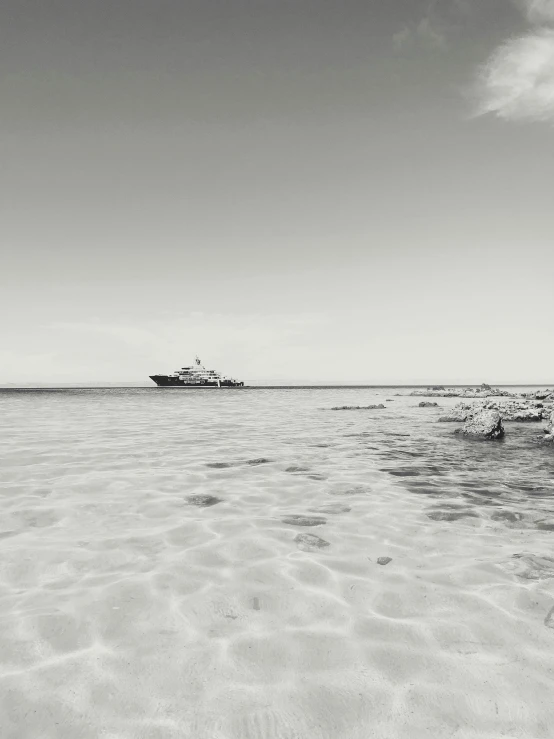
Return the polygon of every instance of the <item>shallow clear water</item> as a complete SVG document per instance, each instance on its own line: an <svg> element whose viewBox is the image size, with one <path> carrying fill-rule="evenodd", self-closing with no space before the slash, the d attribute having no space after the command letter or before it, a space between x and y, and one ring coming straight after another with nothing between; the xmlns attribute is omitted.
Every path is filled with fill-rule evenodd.
<svg viewBox="0 0 554 739"><path fill-rule="evenodd" d="M192 390L150 389L0 391L3 442L0 498L0 723L3 737L190 737L195 739L425 737L551 737L554 663L554 506L554 453L535 443L541 424L508 424L504 442L474 442L453 435L455 425L436 422L457 399L438 399L440 408L418 408L419 398L397 396L394 389L294 389ZM386 410L332 411L334 406L382 403Z"/></svg>

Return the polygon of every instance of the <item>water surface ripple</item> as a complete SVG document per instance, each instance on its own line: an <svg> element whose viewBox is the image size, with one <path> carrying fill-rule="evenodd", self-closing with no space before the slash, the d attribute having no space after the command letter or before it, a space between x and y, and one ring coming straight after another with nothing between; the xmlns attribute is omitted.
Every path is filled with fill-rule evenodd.
<svg viewBox="0 0 554 739"><path fill-rule="evenodd" d="M390 389L141 389L0 391L0 412L3 424L0 494L0 721L2 739L144 739L323 739L550 738L554 721L554 453L535 443L542 424L508 425L504 442L473 442L454 435L455 424L437 423L456 399L440 399L438 408L418 408L418 398L398 396ZM386 409L331 411L335 407L380 405Z"/></svg>

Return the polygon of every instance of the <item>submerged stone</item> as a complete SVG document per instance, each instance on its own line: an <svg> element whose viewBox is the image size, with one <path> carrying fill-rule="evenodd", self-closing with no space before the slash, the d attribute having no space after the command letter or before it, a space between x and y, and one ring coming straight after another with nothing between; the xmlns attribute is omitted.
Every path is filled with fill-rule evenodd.
<svg viewBox="0 0 554 739"><path fill-rule="evenodd" d="M502 510L492 514L491 519L495 521L506 521L512 523L516 523L522 519L522 514L511 511L506 510Z"/></svg>
<svg viewBox="0 0 554 739"><path fill-rule="evenodd" d="M391 475L401 477L412 477L420 475L420 471L415 468L402 468L398 469L384 469L380 471L387 472Z"/></svg>
<svg viewBox="0 0 554 739"><path fill-rule="evenodd" d="M322 525L326 523L326 519L321 516L309 516L292 514L284 517L281 521L286 524L300 526L309 527Z"/></svg>
<svg viewBox="0 0 554 739"><path fill-rule="evenodd" d="M514 559L518 560L516 572L515 573L518 577L529 580L538 580L554 578L554 558L547 556L536 555L529 553L519 553L512 555Z"/></svg>
<svg viewBox="0 0 554 739"><path fill-rule="evenodd" d="M258 459L247 460L246 463L247 464L251 466L254 466L263 464L270 463L272 460L265 458L256 458Z"/></svg>
<svg viewBox="0 0 554 739"><path fill-rule="evenodd" d="M544 531L554 531L554 519L542 519L544 520L537 521L535 525L536 529Z"/></svg>
<svg viewBox="0 0 554 739"><path fill-rule="evenodd" d="M222 500L214 496L203 494L197 494L186 497L188 504L193 505L200 507L209 507L217 504L223 501Z"/></svg>
<svg viewBox="0 0 554 739"><path fill-rule="evenodd" d="M433 407L438 407L438 403L434 402L427 402L423 401L425 402L420 402L419 405L420 408Z"/></svg>
<svg viewBox="0 0 554 739"><path fill-rule="evenodd" d="M293 465L288 467L285 471L288 473L302 472L306 472L309 471L309 468L301 466Z"/></svg>
<svg viewBox="0 0 554 739"><path fill-rule="evenodd" d="M384 566L391 562L393 558L389 557L380 557L377 559L377 563L380 565Z"/></svg>
<svg viewBox="0 0 554 739"><path fill-rule="evenodd" d="M427 514L428 518L437 521L446 521L451 522L459 520L466 517L479 518L478 514L473 511L467 510L459 510L455 511L451 510L438 510Z"/></svg>
<svg viewBox="0 0 554 739"><path fill-rule="evenodd" d="M298 548L304 551L312 551L325 548L330 546L329 542L316 535L303 533L297 535L295 538Z"/></svg>

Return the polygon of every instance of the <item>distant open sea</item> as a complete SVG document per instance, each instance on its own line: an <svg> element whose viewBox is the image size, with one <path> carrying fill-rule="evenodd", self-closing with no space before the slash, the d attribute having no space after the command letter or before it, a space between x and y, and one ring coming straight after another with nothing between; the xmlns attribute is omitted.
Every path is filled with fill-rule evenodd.
<svg viewBox="0 0 554 739"><path fill-rule="evenodd" d="M455 424L437 423L457 398L435 398L440 408L420 408L407 388L327 388L161 389L0 389L2 436L0 487L0 731L2 739L330 739L552 738L554 709L554 452L535 443L543 424L507 424L503 442L473 442L454 435ZM334 407L381 404L384 410L330 410Z"/></svg>

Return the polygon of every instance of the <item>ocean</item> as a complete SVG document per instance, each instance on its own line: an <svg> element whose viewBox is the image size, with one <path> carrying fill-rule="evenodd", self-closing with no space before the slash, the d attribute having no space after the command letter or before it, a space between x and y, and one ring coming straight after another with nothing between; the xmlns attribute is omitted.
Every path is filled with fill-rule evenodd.
<svg viewBox="0 0 554 739"><path fill-rule="evenodd" d="M475 442L454 435L455 424L437 423L457 398L436 398L439 408L421 408L406 388L208 389L124 389L0 390L2 433L0 496L0 733L3 739L447 739L551 738L554 718L554 453L535 443L543 424L508 424L502 442ZM331 410L336 407L381 404L385 410Z"/></svg>

